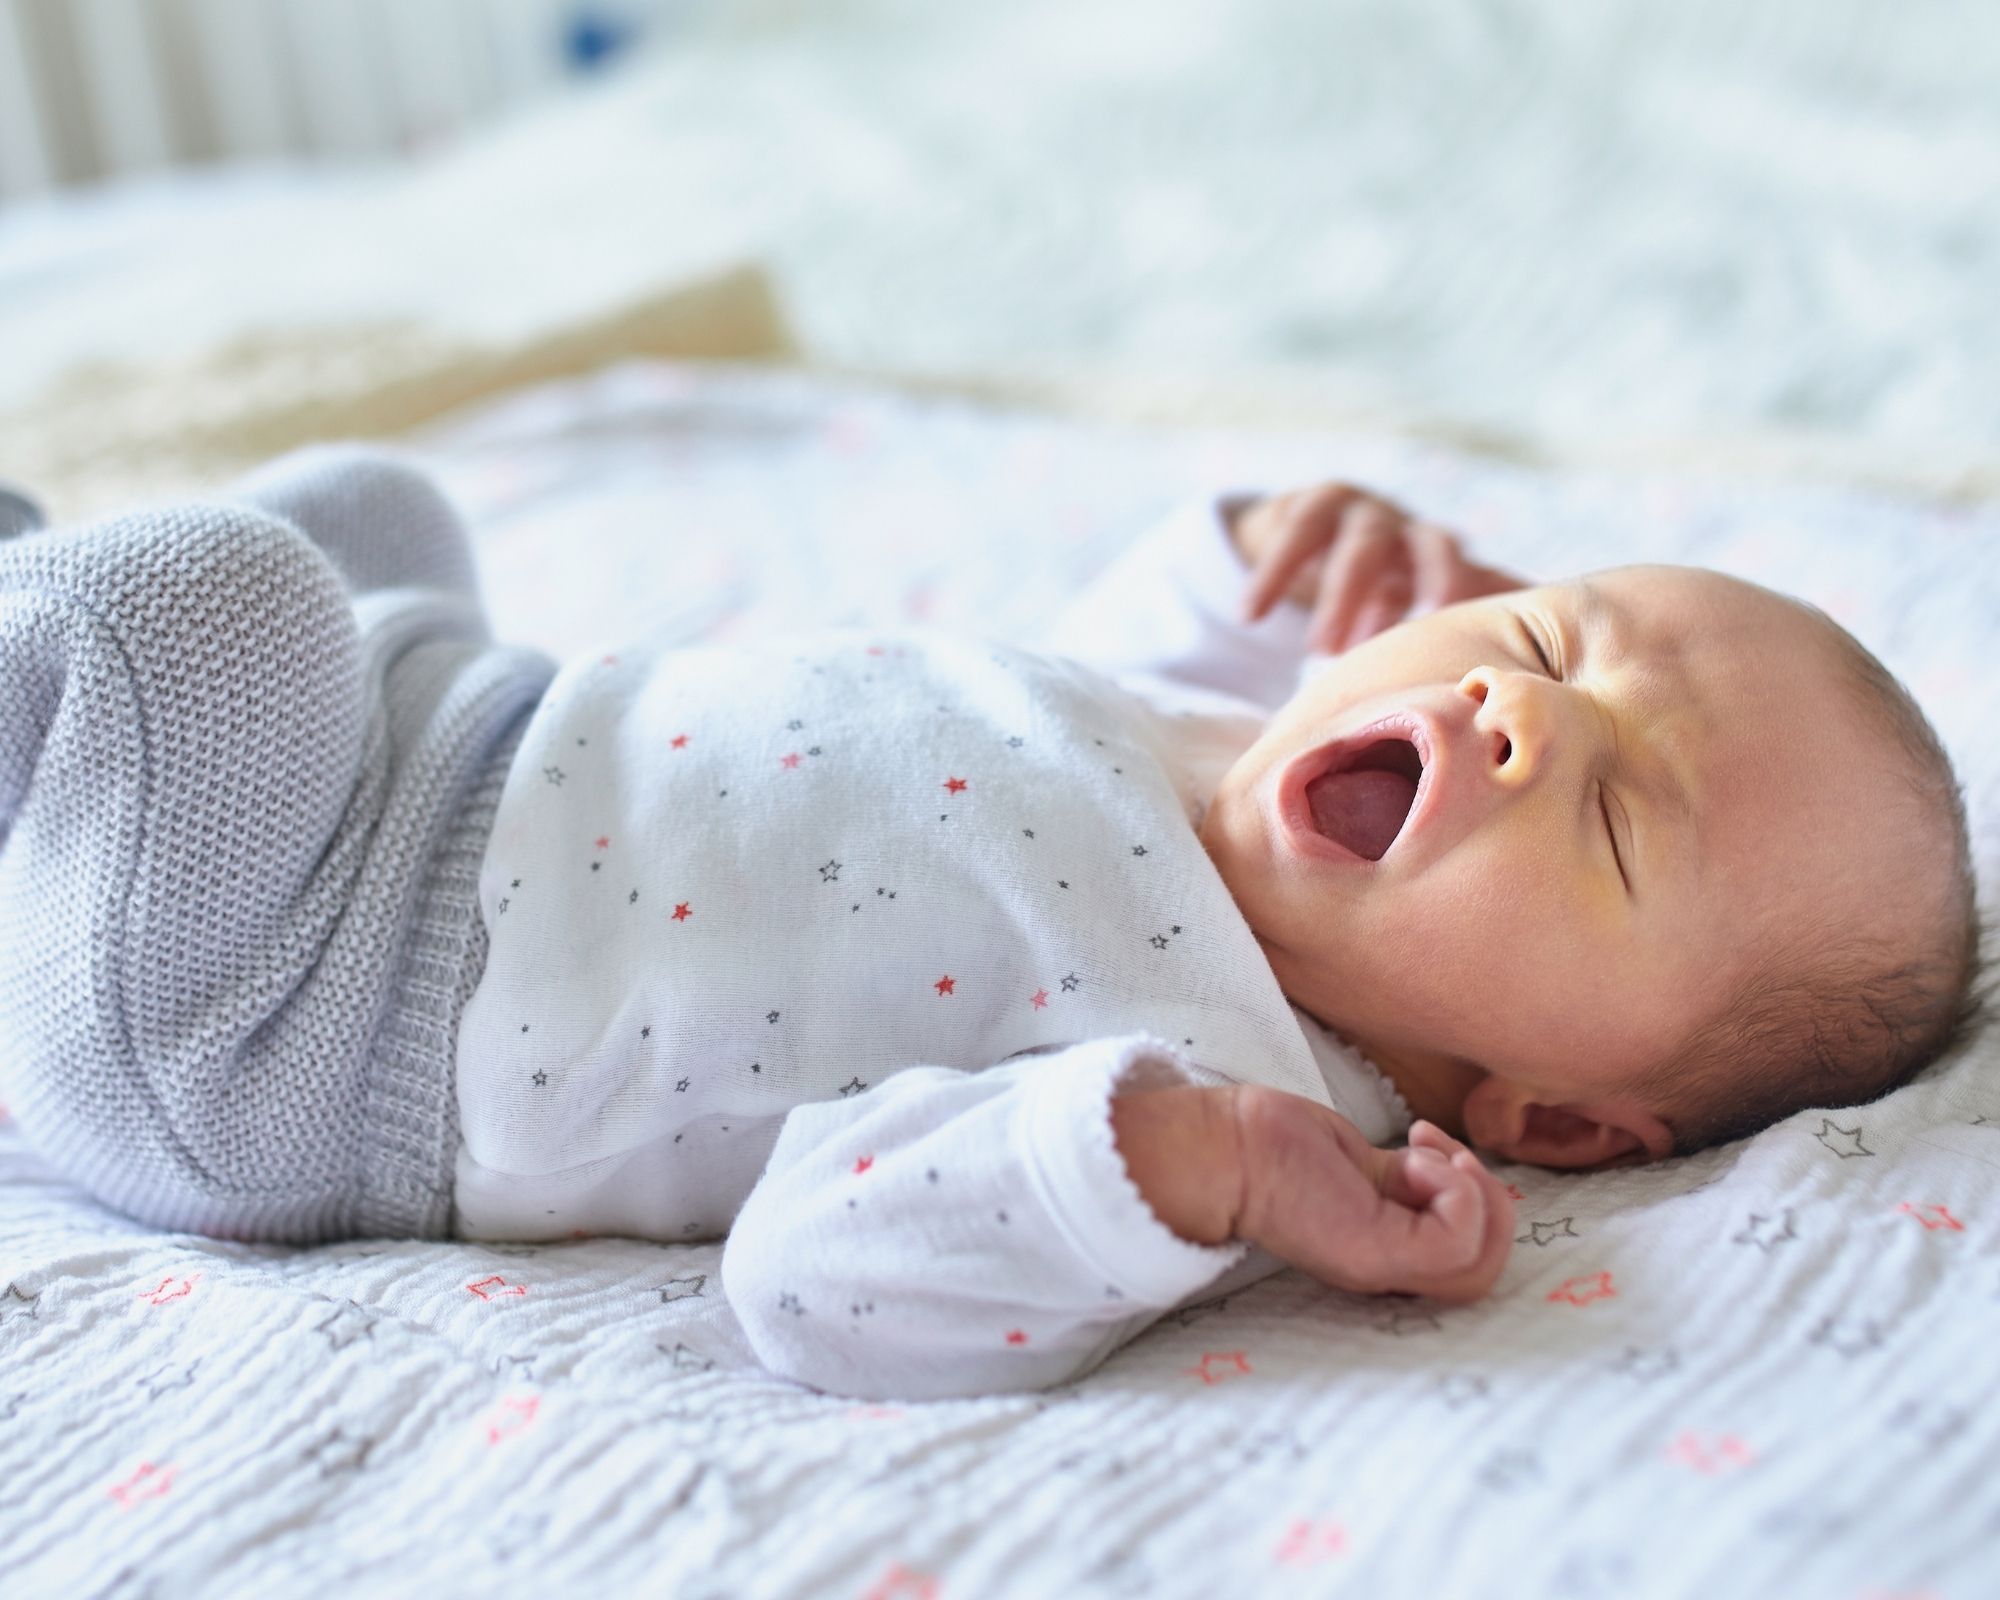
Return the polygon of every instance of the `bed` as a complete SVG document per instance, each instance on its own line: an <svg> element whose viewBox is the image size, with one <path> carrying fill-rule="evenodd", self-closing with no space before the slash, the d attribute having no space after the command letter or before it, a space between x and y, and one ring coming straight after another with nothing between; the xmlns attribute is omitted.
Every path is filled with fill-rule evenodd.
<svg viewBox="0 0 2000 1600"><path fill-rule="evenodd" d="M1520 1194L1520 1242L1495 1296L1465 1309L1346 1295L1291 1272L1166 1319L1089 1376L1048 1392L909 1406L854 1403L761 1372L720 1296L719 1247L596 1240L517 1246L361 1241L302 1251L148 1233L54 1182L11 1129L0 1128L0 1519L11 1593L604 1592L890 1596L1227 1593L1974 1596L1991 1593L2000 1541L1994 1304L2000 1293L2000 1089L1990 1040L1873 1107L1800 1115L1748 1142L1649 1168L1583 1177L1501 1166ZM1972 791L1987 882L1995 866L2000 676L1981 655L2000 607L2000 513L1678 474L1542 473L1388 436L1107 425L750 367L641 362L503 398L413 440L472 518L498 630L568 654L654 625L689 640L828 622L978 625L1023 642L1156 513L1204 488L1354 475L1435 511L1509 566L1552 573L1597 560L1611 528L1627 557L1694 560L1796 589L1861 631L1933 706Z"/></svg>
<svg viewBox="0 0 2000 1600"><path fill-rule="evenodd" d="M0 222L0 437L33 443L0 462L69 514L195 486L320 432L394 434L439 474L472 523L495 630L564 655L649 628L692 642L837 622L975 627L1032 646L1064 604L1162 511L1207 489L1355 476L1458 526L1484 557L1533 574L1643 558L1700 562L1804 594L1858 631L1925 701L1965 778L1988 914L2000 879L2000 521L1992 275L2000 151L1991 24L1945 34L1863 0L1777 10L1749 29L1723 4L1561 14L1454 4L1420 33L1394 7L1174 2L1163 32L1095 28L1056 0L1015 0L1007 46L992 9L765 0L623 86L398 177L184 181ZM1689 1160L1586 1177L1501 1165L1520 1196L1517 1248L1494 1296L1468 1308L1345 1295L1292 1271L1168 1317L1087 1377L1046 1392L900 1406L823 1396L758 1369L720 1293L720 1245L346 1243L304 1251L149 1233L61 1185L0 1117L0 1566L9 1596L607 1594L903 1600L1182 1595L1982 1600L2000 1590L2000 1040L1989 1034L1875 1106L1813 1113ZM1312 212L1273 163L1288 150L1354 153ZM245 287L177 323L172 308L234 264ZM1222 67L1268 88L1226 104L1189 95ZM755 159L713 137L729 106L751 107ZM35 390L76 353L119 363ZM1305 212L1294 231L1231 227L1242 217Z"/></svg>

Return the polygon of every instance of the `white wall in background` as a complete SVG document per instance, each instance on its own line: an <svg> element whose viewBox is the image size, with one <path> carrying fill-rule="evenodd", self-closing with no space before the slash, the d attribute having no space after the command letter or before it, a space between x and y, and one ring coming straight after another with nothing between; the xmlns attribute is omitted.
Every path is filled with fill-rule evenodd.
<svg viewBox="0 0 2000 1600"><path fill-rule="evenodd" d="M0 200L63 185L193 162L292 157L339 159L389 158L443 139L470 122L593 69L626 42L665 34L699 7L696 0L240 0L0 0Z"/></svg>

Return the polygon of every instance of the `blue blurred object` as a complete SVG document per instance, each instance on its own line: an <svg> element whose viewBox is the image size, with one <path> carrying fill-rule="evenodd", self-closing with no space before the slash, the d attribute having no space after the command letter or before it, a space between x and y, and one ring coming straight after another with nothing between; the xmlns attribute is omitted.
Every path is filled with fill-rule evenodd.
<svg viewBox="0 0 2000 1600"><path fill-rule="evenodd" d="M29 497L0 482L0 538L10 538L17 535L38 530L45 525L45 518L39 506Z"/></svg>
<svg viewBox="0 0 2000 1600"><path fill-rule="evenodd" d="M632 19L587 6L572 12L565 31L565 54L571 69L586 73L599 70L630 46L639 31Z"/></svg>

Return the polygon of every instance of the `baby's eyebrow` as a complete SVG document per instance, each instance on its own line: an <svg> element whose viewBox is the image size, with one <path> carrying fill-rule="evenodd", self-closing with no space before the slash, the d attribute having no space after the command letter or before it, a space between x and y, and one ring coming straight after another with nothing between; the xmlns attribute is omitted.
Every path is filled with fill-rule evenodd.
<svg viewBox="0 0 2000 1600"><path fill-rule="evenodd" d="M1671 761L1661 752L1645 771L1626 763L1635 783L1665 809L1676 814L1687 841L1689 855L1699 872L1699 820L1688 789ZM1630 637L1633 628L1630 610L1587 577L1576 579L1578 625L1587 645L1608 635ZM1676 691L1682 704L1699 707L1693 686L1683 666L1681 649L1676 644L1666 652L1676 679Z"/></svg>

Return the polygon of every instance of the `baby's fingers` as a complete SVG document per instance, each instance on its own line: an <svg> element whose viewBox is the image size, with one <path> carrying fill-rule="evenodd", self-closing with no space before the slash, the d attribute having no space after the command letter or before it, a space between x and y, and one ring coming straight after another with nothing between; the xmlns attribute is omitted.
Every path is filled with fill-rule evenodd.
<svg viewBox="0 0 2000 1600"><path fill-rule="evenodd" d="M1338 483L1310 493L1285 495L1247 514L1275 519L1276 529L1265 544L1261 534L1253 561L1253 570L1240 601L1243 620L1254 623L1287 591L1299 569L1334 541L1342 513L1360 491Z"/></svg>

